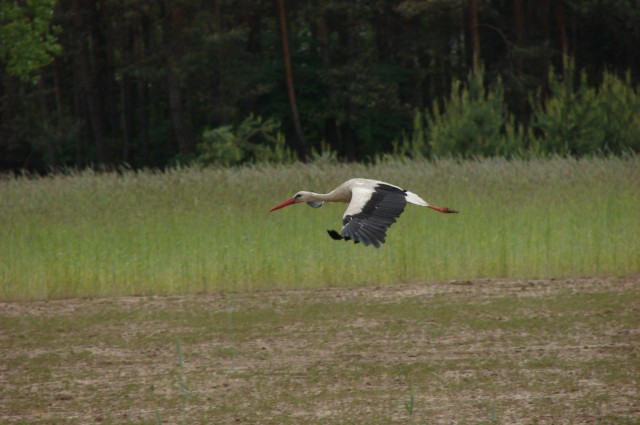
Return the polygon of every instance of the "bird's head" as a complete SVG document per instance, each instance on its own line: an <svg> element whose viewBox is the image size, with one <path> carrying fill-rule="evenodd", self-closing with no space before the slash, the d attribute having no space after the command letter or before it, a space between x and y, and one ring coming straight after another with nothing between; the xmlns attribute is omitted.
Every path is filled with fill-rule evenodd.
<svg viewBox="0 0 640 425"><path fill-rule="evenodd" d="M270 209L270 212L283 208L290 205L298 203L305 202L311 207L318 208L322 206L323 202L316 201L315 198L314 193L305 191L298 192L292 197Z"/></svg>

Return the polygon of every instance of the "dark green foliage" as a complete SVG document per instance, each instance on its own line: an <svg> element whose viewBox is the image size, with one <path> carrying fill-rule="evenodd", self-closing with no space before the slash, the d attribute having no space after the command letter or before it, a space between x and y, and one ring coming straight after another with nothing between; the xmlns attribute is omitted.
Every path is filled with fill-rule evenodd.
<svg viewBox="0 0 640 425"><path fill-rule="evenodd" d="M519 155L526 151L576 155L638 151L638 81L640 77L640 9L630 0L543 2L535 0L477 1L477 15L472 18L469 0L362 2L342 0L285 2L292 72L301 126L308 146L305 153L322 152L314 157L356 161L393 155L414 157L438 155L472 156ZM35 0L0 3L0 170L44 170L62 167L108 166L159 167L196 160L226 164L266 160L289 160L284 147L293 148L296 131L288 98L278 11L274 2L244 0L240 6L233 1L130 0ZM247 143L217 133L238 133L232 126L252 116L271 117L282 124L279 144L263 139ZM474 71L473 40L479 41L478 55L485 68L481 75ZM575 56L578 67L562 60L563 55Z"/></svg>
<svg viewBox="0 0 640 425"><path fill-rule="evenodd" d="M202 140L198 145L198 152L197 161L203 165L216 164L228 166L235 165L250 161L261 162L271 162L284 163L293 161L295 155L285 146L284 137L279 130L280 124L272 119L263 120L262 118L251 115L235 127L227 125L203 131Z"/></svg>
<svg viewBox="0 0 640 425"><path fill-rule="evenodd" d="M534 130L533 147L541 153L554 153L568 155L585 155L601 153L619 153L631 151L638 152L640 148L640 96L637 87L633 87L629 73L623 80L607 70L603 75L601 83L595 87L589 85L585 71L578 73L572 60L565 59L563 75L558 77L552 68L549 72L549 94L547 100L536 105L532 119L532 125Z"/></svg>
<svg viewBox="0 0 640 425"><path fill-rule="evenodd" d="M466 82L454 81L450 97L444 100L443 108L435 101L431 110L417 111L414 120L412 133L395 145L394 155L415 157L428 156L448 156L471 157L529 155L570 155L617 154L640 151L640 93L638 87L633 86L629 72L623 79L608 71L604 72L601 83L595 86L590 85L585 71L577 72L573 61L567 58L564 62L562 75L558 75L551 66L548 76L549 91L529 99L532 115L529 131L524 130L507 108L501 78L490 88L485 87L483 70L470 74Z"/></svg>
<svg viewBox="0 0 640 425"><path fill-rule="evenodd" d="M523 139L515 137L514 131L508 128L514 126L514 121L507 109L504 99L504 91L502 81L498 79L493 88L485 88L484 81L484 72L482 70L469 74L466 84L456 80L453 84L450 98L444 102L444 107L440 108L437 102L433 103L432 113L426 112L428 127L426 131L431 155L439 156L450 156L473 157L502 155L509 156L514 154L521 145Z"/></svg>
<svg viewBox="0 0 640 425"><path fill-rule="evenodd" d="M61 47L56 37L59 32L59 28L51 25L54 10L57 0L34 0L25 2L8 1L0 3L0 59L6 63L6 70L9 75L16 76L26 82L37 82L39 76L35 73L52 62L54 56L61 54Z"/></svg>
<svg viewBox="0 0 640 425"><path fill-rule="evenodd" d="M427 156L483 157L488 156L511 156L522 152L524 139L521 127L516 124L513 116L509 112L505 103L502 80L498 79L493 87L485 88L484 73L482 69L470 74L465 82L453 81L450 97L444 100L443 108L434 100L431 110L416 111L411 136L405 135L401 142L395 144L394 155L416 158Z"/></svg>

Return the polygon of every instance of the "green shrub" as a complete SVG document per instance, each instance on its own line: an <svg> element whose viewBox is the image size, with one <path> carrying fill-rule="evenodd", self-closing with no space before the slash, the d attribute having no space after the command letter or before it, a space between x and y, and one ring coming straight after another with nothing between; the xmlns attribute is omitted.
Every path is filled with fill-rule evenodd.
<svg viewBox="0 0 640 425"><path fill-rule="evenodd" d="M477 72L469 74L466 85L457 80L453 83L451 95L442 108L434 101L432 113L426 113L428 141L430 148L430 153L437 156L450 155L465 157L477 157L503 155L510 156L517 152L522 142L521 132L512 116L508 111L504 99L504 91L502 82L499 78L491 89L484 86L484 73L482 69Z"/></svg>
<svg viewBox="0 0 640 425"><path fill-rule="evenodd" d="M549 72L549 94L544 102L531 101L533 110L531 123L533 131L532 142L533 148L542 154L555 154L580 156L601 153L618 153L640 150L640 97L637 90L633 87L629 73L624 80L609 72L604 72L602 83L597 87L590 86L588 82L586 72L582 71L578 77L574 61L565 58L562 76L557 76L552 67Z"/></svg>
<svg viewBox="0 0 640 425"><path fill-rule="evenodd" d="M633 87L630 74L627 73L624 80L609 72L605 72L602 84L598 94L598 111L601 115L600 124L602 135L602 150L608 153L621 153L627 151L640 152L640 97L638 88Z"/></svg>
<svg viewBox="0 0 640 425"><path fill-rule="evenodd" d="M393 156L417 158L424 156L458 156L463 157L512 156L520 151L524 137L521 127L515 123L515 118L508 112L504 97L503 83L499 78L492 89L484 86L484 73L482 69L469 75L466 82L457 81L453 83L449 99L445 100L443 108L434 100L432 111L416 112L411 135L403 134L402 140L394 142Z"/></svg>
<svg viewBox="0 0 640 425"><path fill-rule="evenodd" d="M247 162L262 162L289 163L295 161L295 156L286 145L284 136L279 130L281 124L272 118L264 120L259 116L250 115L236 127L227 125L212 129L205 130L202 135L202 140L198 145L198 162L204 165L215 164L228 166L241 164Z"/></svg>
<svg viewBox="0 0 640 425"><path fill-rule="evenodd" d="M391 155L386 155L389 159L393 158L397 159L410 158L417 159L424 158L429 152L429 148L427 140L427 134L424 122L425 113L416 109L414 116L413 125L411 135L407 135L404 131L400 141L393 141L393 151ZM385 155L378 158L381 160L385 159Z"/></svg>

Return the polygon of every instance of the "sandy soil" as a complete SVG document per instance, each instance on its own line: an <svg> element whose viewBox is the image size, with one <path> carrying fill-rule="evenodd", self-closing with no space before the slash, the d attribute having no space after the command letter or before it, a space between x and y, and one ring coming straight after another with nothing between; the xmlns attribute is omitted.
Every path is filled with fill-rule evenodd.
<svg viewBox="0 0 640 425"><path fill-rule="evenodd" d="M422 424L535 423L640 423L640 277L507 281L493 280L409 284L372 288L310 290L159 297L129 297L10 303L0 303L0 423L318 423L418 423Z"/></svg>

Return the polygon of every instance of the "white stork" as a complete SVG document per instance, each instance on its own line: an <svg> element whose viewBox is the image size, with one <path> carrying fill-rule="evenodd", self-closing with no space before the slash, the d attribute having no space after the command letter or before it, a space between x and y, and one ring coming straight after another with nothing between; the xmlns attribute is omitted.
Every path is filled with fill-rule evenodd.
<svg viewBox="0 0 640 425"><path fill-rule="evenodd" d="M378 249L385 240L387 230L403 212L407 203L427 207L442 213L456 213L457 211L448 208L431 205L417 195L392 184L369 179L356 178L346 181L330 192L326 194L304 191L297 192L293 197L272 208L270 212L280 209L293 204L305 202L312 207L319 208L326 202L343 202L349 204L343 216L343 227L340 234L334 230L328 230L329 235L335 240L352 240L356 243L361 242L364 246L373 245Z"/></svg>

